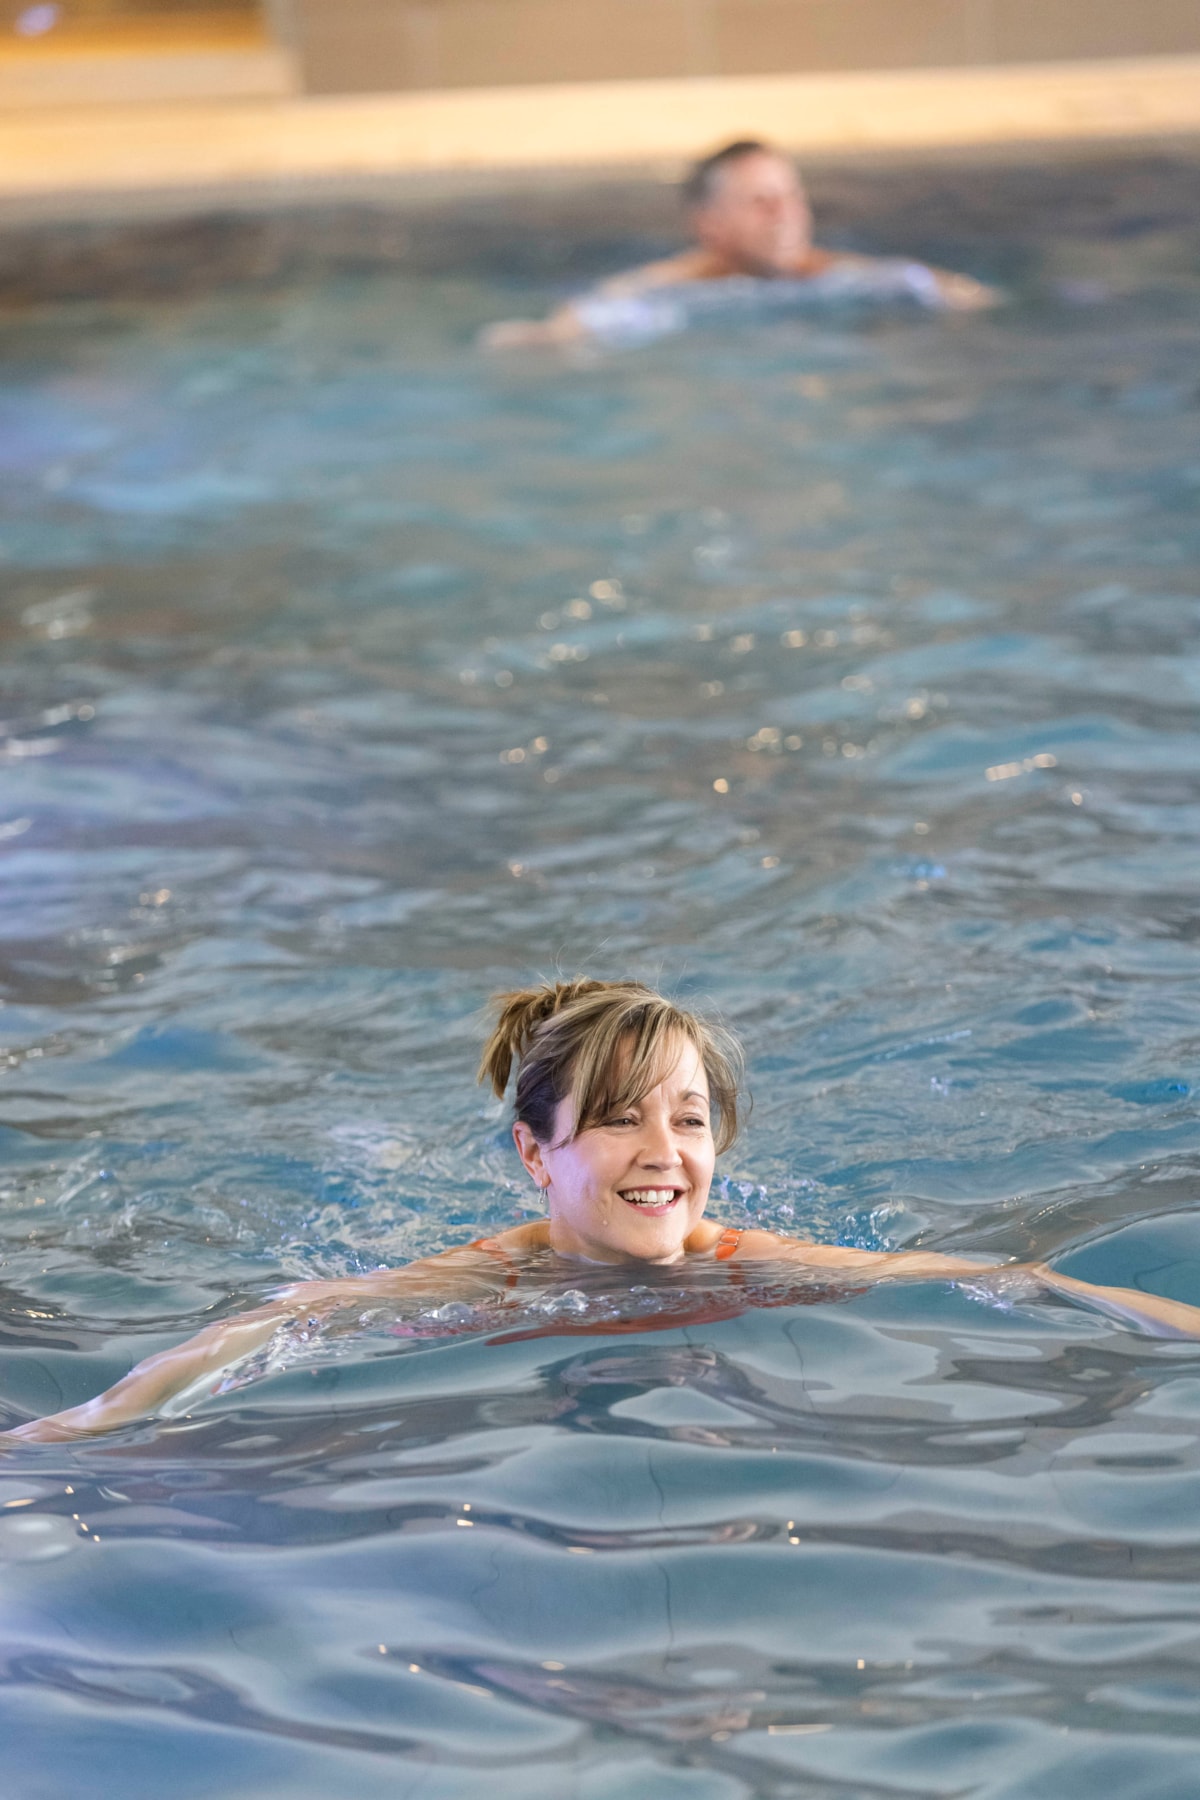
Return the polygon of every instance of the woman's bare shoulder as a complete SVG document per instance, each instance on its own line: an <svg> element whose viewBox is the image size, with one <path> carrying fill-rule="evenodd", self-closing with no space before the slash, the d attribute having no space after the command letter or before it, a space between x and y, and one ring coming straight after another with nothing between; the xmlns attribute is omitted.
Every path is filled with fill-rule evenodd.
<svg viewBox="0 0 1200 1800"><path fill-rule="evenodd" d="M747 1227L737 1230L736 1244L728 1254L731 1259L760 1259L783 1258L829 1267L841 1267L856 1259L857 1253L846 1252L835 1246L820 1245L810 1241L760 1228ZM710 1221L702 1221L687 1239L686 1248L689 1253L704 1253L715 1249L720 1239L731 1229Z"/></svg>
<svg viewBox="0 0 1200 1800"><path fill-rule="evenodd" d="M689 1235L685 1244L687 1254L706 1254L715 1250L722 1239L731 1233L736 1233L736 1243L729 1255L736 1257L769 1257L781 1254L799 1245L799 1240L786 1238L763 1229L727 1227L710 1220L701 1220Z"/></svg>
<svg viewBox="0 0 1200 1800"><path fill-rule="evenodd" d="M794 1258L798 1252L806 1253L816 1247L805 1241L760 1228L748 1228L742 1231L733 1254L734 1258L776 1258L785 1256Z"/></svg>
<svg viewBox="0 0 1200 1800"><path fill-rule="evenodd" d="M499 1249L508 1252L533 1251L549 1247L549 1224L547 1220L541 1219L503 1229L475 1242L474 1246Z"/></svg>
<svg viewBox="0 0 1200 1800"><path fill-rule="evenodd" d="M352 1302L366 1295L391 1295L411 1291L414 1285L456 1281L462 1274L475 1275L498 1257L545 1248L549 1241L548 1222L539 1220L507 1228L393 1268L326 1280L307 1280L293 1283L278 1291L272 1304L294 1303L301 1309Z"/></svg>

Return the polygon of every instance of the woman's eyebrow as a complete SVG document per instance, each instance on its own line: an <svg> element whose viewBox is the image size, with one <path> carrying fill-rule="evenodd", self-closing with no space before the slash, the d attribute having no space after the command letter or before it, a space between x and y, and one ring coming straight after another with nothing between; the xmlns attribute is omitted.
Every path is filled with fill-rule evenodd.
<svg viewBox="0 0 1200 1800"><path fill-rule="evenodd" d="M710 1104L708 1095L699 1090L687 1090L679 1096L680 1101L697 1100L701 1102L706 1106Z"/></svg>

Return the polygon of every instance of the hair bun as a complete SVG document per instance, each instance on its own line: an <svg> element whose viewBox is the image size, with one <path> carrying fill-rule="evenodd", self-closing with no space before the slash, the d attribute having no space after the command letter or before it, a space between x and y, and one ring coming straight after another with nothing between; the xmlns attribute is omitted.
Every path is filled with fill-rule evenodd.
<svg viewBox="0 0 1200 1800"><path fill-rule="evenodd" d="M538 1027L565 1007L590 994L619 987L643 992L642 983L618 983L581 977L570 980L543 984L539 987L497 994L492 1003L498 1010L496 1024L484 1048L478 1074L479 1082L489 1081L497 1097L503 1097L514 1065L521 1062Z"/></svg>

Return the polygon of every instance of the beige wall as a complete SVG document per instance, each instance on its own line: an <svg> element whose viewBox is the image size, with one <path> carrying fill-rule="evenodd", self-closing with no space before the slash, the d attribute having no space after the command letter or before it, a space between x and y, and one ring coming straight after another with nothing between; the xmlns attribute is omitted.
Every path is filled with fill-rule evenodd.
<svg viewBox="0 0 1200 1800"><path fill-rule="evenodd" d="M309 92L353 92L678 76L932 67L1200 52L1200 0L273 0L275 18L288 21Z"/></svg>

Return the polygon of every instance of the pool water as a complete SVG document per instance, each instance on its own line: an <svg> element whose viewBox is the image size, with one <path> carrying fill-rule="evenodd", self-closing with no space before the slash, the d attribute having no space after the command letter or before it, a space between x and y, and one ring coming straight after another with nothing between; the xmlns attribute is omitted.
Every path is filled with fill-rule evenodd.
<svg viewBox="0 0 1200 1800"><path fill-rule="evenodd" d="M0 828L2 1422L83 1400L143 1356L295 1277L371 1270L534 1214L499 1107L472 1080L488 993L557 970L644 976L724 1015L747 1040L755 1114L714 1191L714 1215L857 1245L976 1249L1200 1302L1200 399L1195 162L1181 151L1105 184L1088 164L1056 176L1051 220L1029 171L921 176L935 223L912 249L952 259L998 192L1013 201L973 269L1007 278L1013 304L986 318L740 316L642 350L489 363L470 348L485 321L552 302L567 276L527 252L315 264L222 290L30 304L6 319L0 387L2 626ZM15 1800L311 1800L744 1800L1091 1800L1192 1800L1200 1697L1200 1352L993 1284L763 1293L731 1308L725 1269L542 1273L514 1300L378 1310L278 1344L211 1401L76 1448L26 1446L0 1459L4 1792ZM884 203L858 241L897 248Z"/></svg>

